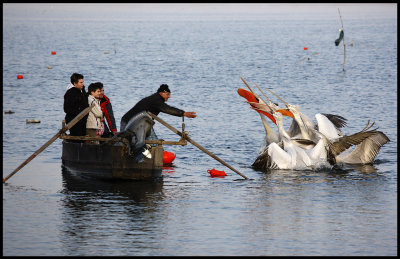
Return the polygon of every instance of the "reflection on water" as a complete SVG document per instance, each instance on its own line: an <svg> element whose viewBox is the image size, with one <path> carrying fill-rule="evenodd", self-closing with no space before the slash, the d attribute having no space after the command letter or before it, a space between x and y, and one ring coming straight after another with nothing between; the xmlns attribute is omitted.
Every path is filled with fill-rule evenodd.
<svg viewBox="0 0 400 259"><path fill-rule="evenodd" d="M162 197L163 182L159 180L149 181L105 181L82 177L71 172L64 168L62 169L63 184L63 188L61 192L65 196L60 200L61 208L61 219L63 223L60 225L60 229L66 254L73 255L87 255L87 249L92 246L96 248L94 254L99 255L101 250L106 249L107 241L112 241L108 239L120 239L123 244L125 237L117 235L122 233L128 236L143 235L151 225L153 213Z"/></svg>
<svg viewBox="0 0 400 259"><path fill-rule="evenodd" d="M81 193L87 193L88 196L95 195L100 193L116 197L121 196L128 197L137 202L145 201L149 194L160 192L162 189L163 183L162 179L157 178L149 181L119 180L101 180L76 174L70 171L66 168L62 166L63 185L63 189L61 192L68 195L76 192Z"/></svg>
<svg viewBox="0 0 400 259"><path fill-rule="evenodd" d="M175 165L172 163L168 164L165 164L163 167L162 173L163 175L170 174L174 174L175 172Z"/></svg>

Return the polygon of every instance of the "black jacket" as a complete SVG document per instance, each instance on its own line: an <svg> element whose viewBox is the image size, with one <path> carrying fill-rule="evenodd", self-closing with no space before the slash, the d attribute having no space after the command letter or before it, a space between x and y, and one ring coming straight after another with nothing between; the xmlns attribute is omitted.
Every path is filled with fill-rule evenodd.
<svg viewBox="0 0 400 259"><path fill-rule="evenodd" d="M70 122L73 119L82 111L86 108L89 107L88 102L88 96L84 88L80 91L81 90L75 87L71 87L73 88L68 89L65 94L64 97L64 103L63 107L66 114L65 119L66 123ZM82 121L88 117L86 115Z"/></svg>
<svg viewBox="0 0 400 259"><path fill-rule="evenodd" d="M141 100L122 117L121 121L123 121L126 123L134 116L140 112L145 111L149 111L156 115L157 115L161 112L180 117L182 117L184 113L184 111L174 107L168 105L163 98L159 93L155 93Z"/></svg>

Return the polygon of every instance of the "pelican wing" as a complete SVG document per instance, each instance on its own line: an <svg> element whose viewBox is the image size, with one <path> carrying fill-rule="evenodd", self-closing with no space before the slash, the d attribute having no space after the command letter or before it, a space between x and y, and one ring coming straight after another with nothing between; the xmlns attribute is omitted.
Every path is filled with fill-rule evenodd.
<svg viewBox="0 0 400 259"><path fill-rule="evenodd" d="M358 145L359 144L369 137L370 137L375 134L376 134L377 130L372 130L368 131L361 131L357 133L347 136L340 137L329 144L332 154L336 156L338 155L349 148L354 145Z"/></svg>
<svg viewBox="0 0 400 259"><path fill-rule="evenodd" d="M321 113L321 114L325 116L334 124L336 128L341 128L347 125L347 119L344 118L344 117L337 115Z"/></svg>
<svg viewBox="0 0 400 259"><path fill-rule="evenodd" d="M283 142L276 143L274 142L269 145L260 155L258 155L252 166L254 169L259 170L275 169L279 168L278 164L284 163L288 163L290 159L289 155L283 149Z"/></svg>
<svg viewBox="0 0 400 259"><path fill-rule="evenodd" d="M271 167L271 159L268 153L268 149L265 149L256 159L252 165L253 168L257 170L265 170Z"/></svg>
<svg viewBox="0 0 400 259"><path fill-rule="evenodd" d="M372 164L375 159L381 147L390 141L388 137L384 133L380 131L376 131L376 133L367 138L358 145L356 147L352 152L344 156L338 156L337 159L338 162L343 162L353 164Z"/></svg>
<svg viewBox="0 0 400 259"><path fill-rule="evenodd" d="M295 145L304 149L309 149L315 146L317 144L314 141L306 139L292 139L294 138L291 139Z"/></svg>

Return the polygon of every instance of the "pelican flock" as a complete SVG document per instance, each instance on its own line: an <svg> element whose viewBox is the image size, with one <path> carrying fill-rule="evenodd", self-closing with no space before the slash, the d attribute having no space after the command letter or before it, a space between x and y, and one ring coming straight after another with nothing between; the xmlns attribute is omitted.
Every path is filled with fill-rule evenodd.
<svg viewBox="0 0 400 259"><path fill-rule="evenodd" d="M306 115L300 111L299 105L294 105L286 103L283 99L267 88L267 90L276 96L285 104L286 108L280 108L278 104L272 102L260 88L257 84L255 84L267 101L265 101L251 89L245 80L241 78L250 91L239 88L237 93L246 99L251 108L259 113L266 133L266 136L258 152L258 155L252 166L255 170L282 169L303 170L307 169L330 168L337 164L372 164L376 157L382 146L390 141L388 137L382 132L372 128L374 124L368 121L365 127L358 132L348 135L344 134L342 130L346 125L346 119L341 116L332 114L320 113L315 114L316 123ZM288 130L285 130L283 123L284 117L290 117L292 121ZM271 122L277 126L276 131L271 124Z"/></svg>

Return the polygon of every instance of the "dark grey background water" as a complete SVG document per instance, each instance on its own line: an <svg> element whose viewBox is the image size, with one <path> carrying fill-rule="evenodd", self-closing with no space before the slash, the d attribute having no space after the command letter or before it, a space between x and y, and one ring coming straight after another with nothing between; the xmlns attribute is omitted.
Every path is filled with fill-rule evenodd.
<svg viewBox="0 0 400 259"><path fill-rule="evenodd" d="M3 178L10 173L57 132L64 117L62 105L65 88L73 71L85 74L85 85L98 81L103 82L107 96L111 99L118 124L123 114L142 98L154 92L161 83L168 83L173 93L169 105L197 112L198 118L185 120L186 128L193 139L253 180L244 181L236 174L190 144L184 147L164 146L177 155L172 167L163 169L163 180L158 182L103 183L77 179L61 169L61 140L56 141L3 185L3 255L308 255L397 255L397 22L396 5L329 5L319 11L289 5L279 13L262 5L246 13L246 9L230 14L210 8L210 13L194 12L171 13L187 7L157 11L158 5L152 5L150 13L142 12L139 5L128 6L122 11L109 6L110 12L98 12L93 4L89 12L81 6L34 5L29 7L7 4L3 6ZM240 79L242 75L249 83L271 88L288 102L300 105L301 110L312 118L316 112L336 113L348 119L348 126L343 130L349 134L361 130L369 119L382 131L392 140L381 149L376 161L372 166L358 168L347 166L340 170L255 172L251 167L265 134L259 117L237 93L237 88L247 88ZM342 71L343 47L333 45L341 25L337 10L341 7L347 46L345 72ZM163 139L176 140L180 138L158 123L154 129ZM209 178L207 169L225 170L228 176L224 178ZM180 129L181 118L160 114L161 118ZM41 119L41 124L26 124L25 119ZM4 110L13 110L15 114L4 114ZM24 80L17 80L17 74L23 74Z"/></svg>

